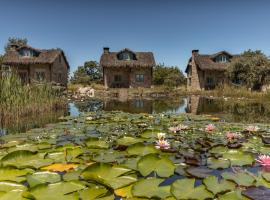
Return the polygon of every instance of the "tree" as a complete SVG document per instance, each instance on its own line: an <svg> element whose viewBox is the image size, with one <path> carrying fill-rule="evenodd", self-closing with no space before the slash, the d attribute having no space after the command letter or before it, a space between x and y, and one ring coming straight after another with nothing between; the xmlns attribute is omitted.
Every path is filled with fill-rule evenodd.
<svg viewBox="0 0 270 200"><path fill-rule="evenodd" d="M153 76L153 83L156 85L163 85L163 84L167 86L172 87L183 85L186 83L186 79L182 71L178 68L174 66L166 66L163 64L159 64L154 67Z"/></svg>
<svg viewBox="0 0 270 200"><path fill-rule="evenodd" d="M73 76L71 79L71 83L75 84L79 84L88 85L92 83L101 83L102 79L102 70L98 62L94 61L86 61L83 66L79 66L77 70L75 71Z"/></svg>
<svg viewBox="0 0 270 200"><path fill-rule="evenodd" d="M5 49L6 53L9 49L10 51L11 45L19 45L17 46L27 45L28 41L26 38L22 38L10 37L8 40L8 41L5 47Z"/></svg>
<svg viewBox="0 0 270 200"><path fill-rule="evenodd" d="M239 56L235 57L230 64L227 71L227 75L228 77L233 83L245 86L254 90L262 89L260 88L265 84L269 84L270 82L270 61L268 57L260 51L256 51L248 50Z"/></svg>

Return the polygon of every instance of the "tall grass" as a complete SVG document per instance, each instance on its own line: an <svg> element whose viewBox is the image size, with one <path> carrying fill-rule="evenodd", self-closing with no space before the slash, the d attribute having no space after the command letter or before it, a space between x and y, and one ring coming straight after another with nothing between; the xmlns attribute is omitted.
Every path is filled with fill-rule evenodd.
<svg viewBox="0 0 270 200"><path fill-rule="evenodd" d="M42 113L60 108L65 104L60 92L52 88L52 86L47 84L28 86L22 84L19 77L16 74L12 73L7 76L0 77L0 125L2 125L9 121L14 121L18 120L22 117L31 115L36 114L42 115Z"/></svg>

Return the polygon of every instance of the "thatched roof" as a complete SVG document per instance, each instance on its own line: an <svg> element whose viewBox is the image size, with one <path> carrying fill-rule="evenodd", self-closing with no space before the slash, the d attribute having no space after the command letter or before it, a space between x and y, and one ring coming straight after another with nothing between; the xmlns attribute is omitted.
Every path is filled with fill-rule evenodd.
<svg viewBox="0 0 270 200"><path fill-rule="evenodd" d="M194 53L194 60L197 66L202 70L210 70L221 71L225 71L227 68L230 61L228 62L215 62L215 58L220 55L226 55L231 59L238 55L233 55L225 51L220 51L220 52L213 54L204 54ZM190 65L189 63L186 68L185 72L187 72ZM190 64L191 59L190 57L189 62Z"/></svg>
<svg viewBox="0 0 270 200"><path fill-rule="evenodd" d="M100 63L102 67L142 67L151 68L155 66L155 62L153 53L151 52L135 52L130 50L126 48L118 52L110 52L108 48L106 48L105 48L100 60ZM119 54L123 53L124 52L128 52L133 54L134 55L134 59L130 60L123 60L119 59Z"/></svg>
<svg viewBox="0 0 270 200"><path fill-rule="evenodd" d="M59 49L37 49L27 45L23 45L16 48L12 48L12 49L7 51L5 55L3 57L3 64L8 65L20 65L39 64L51 64L62 54L67 65L69 70L70 67L63 50ZM34 51L35 55L30 57L21 56L19 52L22 49L29 49L33 51Z"/></svg>

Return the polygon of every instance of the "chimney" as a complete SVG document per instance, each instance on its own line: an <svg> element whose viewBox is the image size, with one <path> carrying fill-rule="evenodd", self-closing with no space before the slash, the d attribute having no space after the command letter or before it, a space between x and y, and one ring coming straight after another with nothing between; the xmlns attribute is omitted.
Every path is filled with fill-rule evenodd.
<svg viewBox="0 0 270 200"><path fill-rule="evenodd" d="M104 47L103 49L103 53L106 54L110 53L109 52L109 47Z"/></svg>
<svg viewBox="0 0 270 200"><path fill-rule="evenodd" d="M199 52L199 50L192 50L192 55L196 55L195 54L197 55Z"/></svg>

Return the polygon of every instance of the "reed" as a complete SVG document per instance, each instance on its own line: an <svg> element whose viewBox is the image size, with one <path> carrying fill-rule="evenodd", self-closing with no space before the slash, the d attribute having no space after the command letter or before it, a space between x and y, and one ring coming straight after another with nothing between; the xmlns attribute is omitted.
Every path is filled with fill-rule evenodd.
<svg viewBox="0 0 270 200"><path fill-rule="evenodd" d="M9 121L17 121L22 117L31 115L36 114L40 114L60 108L65 105L64 98L61 97L61 92L57 90L53 89L52 85L46 84L29 86L21 84L20 78L16 74L12 73L10 75L4 76L0 78L0 125L2 125Z"/></svg>

